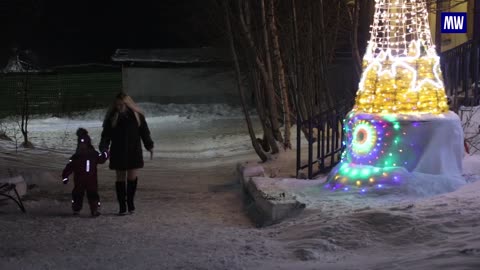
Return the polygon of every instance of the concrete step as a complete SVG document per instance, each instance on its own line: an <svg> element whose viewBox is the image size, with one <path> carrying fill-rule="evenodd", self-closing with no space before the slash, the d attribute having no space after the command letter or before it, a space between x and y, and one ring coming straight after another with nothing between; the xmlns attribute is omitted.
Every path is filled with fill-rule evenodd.
<svg viewBox="0 0 480 270"><path fill-rule="evenodd" d="M247 213L257 227L262 227L272 225L280 222L286 219L297 215L305 209L306 205L298 201L293 193L287 190L281 188L275 184L283 179L265 177L263 167L257 164L249 164L243 163L237 167L240 177L241 184L244 190Z"/></svg>

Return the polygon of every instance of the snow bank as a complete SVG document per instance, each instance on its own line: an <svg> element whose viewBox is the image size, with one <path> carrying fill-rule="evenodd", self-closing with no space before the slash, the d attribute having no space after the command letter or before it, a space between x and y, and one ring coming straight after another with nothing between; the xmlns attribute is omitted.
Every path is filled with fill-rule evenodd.
<svg viewBox="0 0 480 270"><path fill-rule="evenodd" d="M251 145L241 108L230 106L226 104L202 104L188 105L171 104L165 105L150 103L140 103L139 106L144 109L152 137L156 145L154 158L206 158L231 156L236 153L248 153L252 152ZM79 127L83 127L88 130L94 145L98 145L101 136L102 124L106 109L99 109L76 114L71 117L48 117L44 115L34 115L29 122L29 137L38 150L46 150L70 153L76 146L75 130ZM1 121L7 129L7 133L11 138L15 132L19 141L21 141L21 135L16 122L11 117ZM0 142L3 148L13 151L16 147L13 142ZM256 122L256 129L260 128ZM149 156L146 152L145 157Z"/></svg>

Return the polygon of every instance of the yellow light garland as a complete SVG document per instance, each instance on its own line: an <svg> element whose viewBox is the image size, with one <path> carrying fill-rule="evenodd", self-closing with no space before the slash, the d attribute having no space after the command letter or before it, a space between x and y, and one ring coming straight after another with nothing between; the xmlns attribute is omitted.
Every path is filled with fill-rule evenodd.
<svg viewBox="0 0 480 270"><path fill-rule="evenodd" d="M428 14L425 2L421 0L376 0L376 9L372 26L371 37L363 62L364 69L357 94L354 111L369 113L398 113L402 114L423 113L440 113L448 111L447 99L442 78L439 59L431 40L431 35L428 23Z"/></svg>

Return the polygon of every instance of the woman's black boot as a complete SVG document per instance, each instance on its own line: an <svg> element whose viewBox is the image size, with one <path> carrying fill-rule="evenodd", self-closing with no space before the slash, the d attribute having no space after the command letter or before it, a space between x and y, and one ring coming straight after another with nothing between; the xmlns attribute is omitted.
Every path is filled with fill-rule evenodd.
<svg viewBox="0 0 480 270"><path fill-rule="evenodd" d="M135 208L134 203L134 199L137 187L138 178L134 179L136 180L128 180L127 183L127 204L129 213L134 213Z"/></svg>
<svg viewBox="0 0 480 270"><path fill-rule="evenodd" d="M119 205L119 215L125 215L126 211L126 187L125 182L116 181L116 192L117 198Z"/></svg>

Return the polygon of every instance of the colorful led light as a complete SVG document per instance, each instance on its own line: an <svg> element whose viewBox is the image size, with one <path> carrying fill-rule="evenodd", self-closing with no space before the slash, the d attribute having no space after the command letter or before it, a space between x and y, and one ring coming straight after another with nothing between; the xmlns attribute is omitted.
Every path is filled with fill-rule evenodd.
<svg viewBox="0 0 480 270"><path fill-rule="evenodd" d="M382 188L388 184L401 183L395 172L399 166L408 169L416 164L416 147L421 147L411 139L412 134L407 134L406 128L419 127L421 123L410 115L417 114L438 114L449 111L440 68L440 60L431 39L426 4L426 0L375 0L375 12L371 32L371 37L363 61L363 70L353 110L343 121L345 134L343 144L347 149L341 154L341 166L334 171L335 178L330 180L334 188L348 191L347 185L358 186L364 193L367 187Z"/></svg>
<svg viewBox="0 0 480 270"><path fill-rule="evenodd" d="M364 70L359 85L354 111L358 112L392 114L440 113L448 111L448 107L440 67L440 61L432 41L428 21L428 14L425 1L419 0L375 0L375 11L373 23L371 27L371 36L363 62Z"/></svg>
<svg viewBox="0 0 480 270"><path fill-rule="evenodd" d="M365 155L371 152L376 144L377 138L377 133L375 128L373 125L366 121L361 120L354 125L353 130L353 137L354 135L352 149L357 155Z"/></svg>

